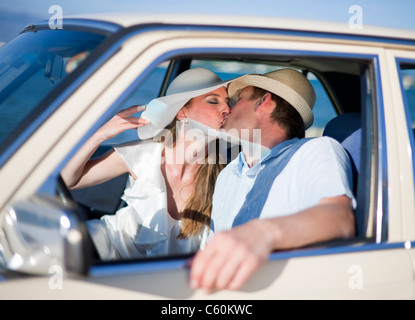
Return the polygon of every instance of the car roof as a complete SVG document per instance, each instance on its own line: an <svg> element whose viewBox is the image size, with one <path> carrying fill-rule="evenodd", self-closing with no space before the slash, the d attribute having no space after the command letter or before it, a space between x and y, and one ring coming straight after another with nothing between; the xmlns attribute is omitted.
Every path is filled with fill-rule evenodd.
<svg viewBox="0 0 415 320"><path fill-rule="evenodd" d="M79 19L109 22L125 28L143 24L158 24L191 25L220 26L230 27L228 26L255 28L265 28L286 30L312 32L331 34L339 34L355 36L368 36L381 38L400 39L415 40L415 31L404 29L399 29L384 27L364 25L360 28L354 28L349 25L348 20L344 23L324 21L291 19L274 17L231 15L213 15L207 14L203 15L197 14L151 14L129 13L97 13L93 14L85 14L65 17L72 19Z"/></svg>

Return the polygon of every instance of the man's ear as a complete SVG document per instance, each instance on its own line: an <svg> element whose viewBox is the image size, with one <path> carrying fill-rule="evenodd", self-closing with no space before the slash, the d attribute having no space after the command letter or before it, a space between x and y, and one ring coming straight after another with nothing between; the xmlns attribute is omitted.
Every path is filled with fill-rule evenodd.
<svg viewBox="0 0 415 320"><path fill-rule="evenodd" d="M256 111L262 112L263 110L271 99L271 94L269 93L265 93L260 100L256 103L255 110Z"/></svg>
<svg viewBox="0 0 415 320"><path fill-rule="evenodd" d="M181 108L177 114L176 116L178 120L182 120L186 118L187 118L187 114L185 108Z"/></svg>

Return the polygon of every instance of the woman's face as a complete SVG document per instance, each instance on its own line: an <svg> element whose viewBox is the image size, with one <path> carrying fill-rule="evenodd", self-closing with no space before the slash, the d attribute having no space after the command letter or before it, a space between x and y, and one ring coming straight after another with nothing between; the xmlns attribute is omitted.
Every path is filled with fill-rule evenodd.
<svg viewBox="0 0 415 320"><path fill-rule="evenodd" d="M178 119L181 120L187 118L195 120L212 128L217 129L222 128L229 114L228 97L227 91L225 87L220 88L203 95L194 98L184 107L178 112Z"/></svg>

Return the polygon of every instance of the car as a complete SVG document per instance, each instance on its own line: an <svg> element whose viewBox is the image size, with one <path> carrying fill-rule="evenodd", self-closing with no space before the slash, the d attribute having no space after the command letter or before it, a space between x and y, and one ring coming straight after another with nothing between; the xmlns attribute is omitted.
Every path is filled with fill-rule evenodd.
<svg viewBox="0 0 415 320"><path fill-rule="evenodd" d="M415 212L414 179L415 63L415 32L371 27L361 29L342 24L237 16L113 14L82 15L63 19L62 28L51 29L47 21L28 26L13 40L0 49L0 258L0 299L241 299L415 299ZM314 124L307 132L307 136L329 135L339 140L348 152L355 167L356 221L357 234L353 239L338 239L297 249L273 252L264 266L256 272L240 290L215 291L209 295L189 287L189 261L194 254L114 261L97 260L84 221L116 212L127 177L123 176L98 186L75 191L68 190L60 175L62 169L88 137L120 110L135 104L144 104L154 97L164 95L171 80L182 71L196 67L205 67L215 72L224 80L248 73L262 73L284 67L294 68L304 73L313 85L317 95ZM128 131L102 145L97 152L101 153L116 144L137 139L136 131ZM222 312L220 307L212 308L208 312Z"/></svg>

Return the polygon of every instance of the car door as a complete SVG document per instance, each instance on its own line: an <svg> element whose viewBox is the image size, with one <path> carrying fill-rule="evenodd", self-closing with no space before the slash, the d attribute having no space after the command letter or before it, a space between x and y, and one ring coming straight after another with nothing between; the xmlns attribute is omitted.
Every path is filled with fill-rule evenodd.
<svg viewBox="0 0 415 320"><path fill-rule="evenodd" d="M406 298L414 296L413 265L405 247L405 241L400 232L395 232L402 220L402 199L389 198L390 188L391 175L396 173L395 160L390 158L390 147L395 141L392 124L384 119L393 112L385 106L391 99L390 85L385 70L388 66L387 56L384 49L372 45L368 42L332 37L326 39L323 35L293 34L287 37L287 32L239 29L199 26L182 28L178 26L135 27L121 35L113 45L112 55L75 91L10 160L0 174L1 181L11 176L11 167L29 156L38 160L23 170L12 183L7 199L18 200L37 193L46 184L53 184L65 164L92 132L99 128L131 93L161 62L182 56L213 55L246 55L285 57L289 55L298 57L343 58L362 61L367 65L367 72L360 78L371 85L366 86L364 107L366 132L363 139L368 139L365 162L367 166L364 178L365 207L369 226L364 237L340 243L335 242L286 252L275 252L261 269L257 271L240 291L224 291L213 293L213 298L241 299L314 298ZM210 298L202 292L192 291L188 285L189 262L191 255L176 257L164 257L142 260L96 262L91 265L87 276L80 278L64 278L62 289L52 289L45 278L30 279L33 289L25 290L14 282L1 284L6 291L25 296L36 293L47 298L57 297L96 298L192 298ZM42 145L33 155L31 145L39 145L42 141ZM413 241L413 228L405 239ZM56 129L56 123L63 124Z"/></svg>

